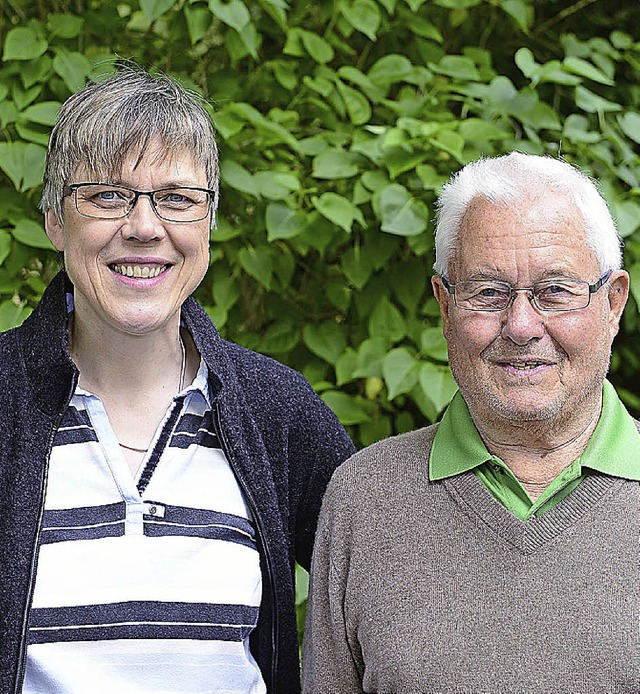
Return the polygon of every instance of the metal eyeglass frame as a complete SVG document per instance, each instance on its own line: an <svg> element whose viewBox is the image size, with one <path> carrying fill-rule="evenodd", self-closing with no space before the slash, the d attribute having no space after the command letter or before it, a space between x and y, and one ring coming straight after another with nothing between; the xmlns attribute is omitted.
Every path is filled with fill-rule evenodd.
<svg viewBox="0 0 640 694"><path fill-rule="evenodd" d="M82 182L65 185L63 189L63 197L73 196L76 209L79 214L87 218L105 220L126 218L132 212L141 196L147 196L157 217L165 221L176 223L190 223L205 220L211 212L212 200L215 195L215 191L209 189L193 186L171 186L160 189L148 191L140 191L123 185L101 182ZM106 186L117 189L130 191L134 195L128 209L123 215L105 217L86 214L80 210L78 206L77 193L78 189L87 186ZM170 219L159 213L154 197L154 194L168 190L195 190L208 193L208 199L207 210L204 215L195 219L181 220Z"/></svg>
<svg viewBox="0 0 640 694"><path fill-rule="evenodd" d="M482 309L478 309L459 305L457 299L455 291L456 284L450 282L448 278L444 275L440 275L443 285L448 292L453 295L455 304L459 309L480 312L498 312L503 311L510 307L514 300L517 292L527 292L529 300L536 309L546 313L582 310L590 305L591 295L597 292L607 281L614 270L609 270L593 284L589 284L586 280L575 280L586 284L588 288L587 303L579 308L553 308L555 309L544 308L538 305L534 290L535 285L528 287L514 287L508 283L498 280L494 280L494 282L510 287L510 296L507 304L502 308L494 309L490 308ZM551 280L560 278L550 278L550 282Z"/></svg>

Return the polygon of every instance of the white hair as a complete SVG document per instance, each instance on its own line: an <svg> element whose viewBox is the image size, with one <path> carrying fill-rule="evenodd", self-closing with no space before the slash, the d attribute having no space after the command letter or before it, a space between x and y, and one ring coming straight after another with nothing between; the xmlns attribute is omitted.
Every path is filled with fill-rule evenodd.
<svg viewBox="0 0 640 694"><path fill-rule="evenodd" d="M586 243L596 256L602 273L622 268L622 243L607 204L590 178L573 166L561 160L546 156L539 156L514 152L494 158L484 158L468 164L455 174L443 187L436 204L435 260L434 271L441 275L446 274L454 252L458 234L465 214L474 199L481 198L495 204L516 204L534 194L552 190L565 195L576 207L583 218Z"/></svg>

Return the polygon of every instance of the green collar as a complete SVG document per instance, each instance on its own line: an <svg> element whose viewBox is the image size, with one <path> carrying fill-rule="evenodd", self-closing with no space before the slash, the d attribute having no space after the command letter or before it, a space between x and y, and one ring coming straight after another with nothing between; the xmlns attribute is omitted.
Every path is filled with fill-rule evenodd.
<svg viewBox="0 0 640 694"><path fill-rule="evenodd" d="M603 387L603 404L600 419L586 448L576 462L580 468L586 467L613 476L640 481L640 436L635 422L618 397L613 386L606 380ZM429 476L432 481L456 475L473 469L488 461L495 460L488 451L473 422L463 397L458 390L445 412L434 439L429 460Z"/></svg>

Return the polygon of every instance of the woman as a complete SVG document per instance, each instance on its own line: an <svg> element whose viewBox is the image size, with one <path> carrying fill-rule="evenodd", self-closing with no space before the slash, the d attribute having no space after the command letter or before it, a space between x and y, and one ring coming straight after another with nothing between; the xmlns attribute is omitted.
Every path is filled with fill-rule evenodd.
<svg viewBox="0 0 640 694"><path fill-rule="evenodd" d="M190 296L208 270L208 240L217 205L218 177L217 151L211 122L199 102L171 79L128 68L71 96L64 104L49 143L42 203L47 234L64 258L64 266L25 325L0 337L2 428L0 462L0 692L75 694L88 692L294 692L299 690L293 560L308 566L321 496L335 467L353 452L352 443L336 419L299 374L265 357L222 340L205 313Z"/></svg>

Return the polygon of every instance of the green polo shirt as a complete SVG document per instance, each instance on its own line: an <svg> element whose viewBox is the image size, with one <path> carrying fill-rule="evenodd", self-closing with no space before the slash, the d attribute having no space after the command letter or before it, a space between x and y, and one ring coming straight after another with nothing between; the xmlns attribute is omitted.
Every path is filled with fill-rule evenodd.
<svg viewBox="0 0 640 694"><path fill-rule="evenodd" d="M613 386L606 380L603 389L603 404L600 419L586 448L580 456L557 476L537 500L533 501L505 463L489 453L471 418L466 403L458 390L444 414L434 439L429 462L429 476L431 480L438 480L471 470L495 498L517 517L524 521L534 516L539 516L560 502L592 471L633 480L640 480L640 436L634 420L619 399Z"/></svg>

